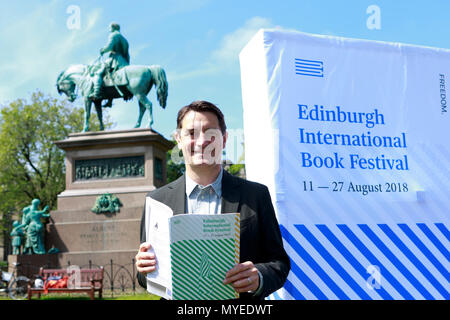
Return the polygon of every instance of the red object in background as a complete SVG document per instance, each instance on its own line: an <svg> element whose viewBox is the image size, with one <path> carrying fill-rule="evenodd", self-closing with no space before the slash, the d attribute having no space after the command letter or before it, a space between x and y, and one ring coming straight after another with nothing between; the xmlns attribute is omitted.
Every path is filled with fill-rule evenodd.
<svg viewBox="0 0 450 320"><path fill-rule="evenodd" d="M44 293L47 294L48 292L48 288L67 288L68 278L67 274L63 277L62 277L55 273L54 275L49 277L44 283Z"/></svg>

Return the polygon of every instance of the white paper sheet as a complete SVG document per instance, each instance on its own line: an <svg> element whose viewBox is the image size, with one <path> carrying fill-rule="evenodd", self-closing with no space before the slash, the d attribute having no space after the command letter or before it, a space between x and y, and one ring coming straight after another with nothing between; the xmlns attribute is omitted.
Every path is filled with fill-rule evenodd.
<svg viewBox="0 0 450 320"><path fill-rule="evenodd" d="M150 243L151 247L148 252L155 253L157 262L155 271L147 274L147 290L149 292L165 298L170 298L170 294L172 285L171 280L170 238L169 227L169 218L173 216L172 210L167 206L147 196L146 201L146 241Z"/></svg>

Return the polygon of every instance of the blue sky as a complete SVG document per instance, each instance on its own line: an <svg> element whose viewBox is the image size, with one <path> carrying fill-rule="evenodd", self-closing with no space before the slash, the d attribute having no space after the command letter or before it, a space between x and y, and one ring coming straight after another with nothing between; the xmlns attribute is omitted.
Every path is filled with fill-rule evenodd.
<svg viewBox="0 0 450 320"><path fill-rule="evenodd" d="M246 1L188 0L142 1L51 1L47 0L21 1L10 1L0 0L0 89L0 106L19 98L27 98L37 89L57 97L55 82L59 72L71 64L91 62L98 57L99 51L107 42L109 22L115 21L120 24L122 33L130 43L131 64L160 64L166 71L169 83L168 107L164 110L159 107L153 88L148 96L154 105L155 130L169 138L174 129L177 110L194 100L203 99L216 103L224 112L229 129L243 129L242 106L238 55L241 49L260 28L279 28L319 34L438 47L450 49L449 21L450 1L446 0L272 0ZM138 109L136 100L125 103L118 99L109 113L116 124L115 129L127 129L132 127L137 119ZM372 4L380 9L380 29L369 29L366 22L373 15L366 11ZM71 5L79 9L79 25L67 25L69 19L73 18L73 12L67 12ZM143 121L143 127L148 124L147 114ZM80 98L73 104L82 106Z"/></svg>

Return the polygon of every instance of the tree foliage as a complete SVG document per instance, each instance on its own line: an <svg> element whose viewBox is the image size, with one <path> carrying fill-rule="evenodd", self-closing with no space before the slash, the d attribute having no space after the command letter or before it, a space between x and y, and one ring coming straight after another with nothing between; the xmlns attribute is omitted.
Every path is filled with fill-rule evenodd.
<svg viewBox="0 0 450 320"><path fill-rule="evenodd" d="M65 139L70 133L79 132L83 129L84 115L84 110L70 104L65 100L59 100L45 95L41 92L34 92L29 100L23 99L18 99L5 106L1 106L0 133L0 211L3 215L3 220L9 220L4 216L14 212L19 212L24 207L30 204L32 199L39 198L43 206L47 204L51 210L56 208L57 195L65 189L65 175L64 152L55 145L55 141ZM97 117L91 117L93 128L99 128Z"/></svg>
<svg viewBox="0 0 450 320"><path fill-rule="evenodd" d="M173 161L172 156L172 152L179 152L178 158L182 157L180 150L176 147L167 152L167 183L174 181L184 174L185 170L185 167L184 162L180 163L177 163L177 161ZM176 140L172 140L172 143L177 144Z"/></svg>
<svg viewBox="0 0 450 320"><path fill-rule="evenodd" d="M227 168L226 168L229 173L235 176L237 176L241 177L243 168L245 173L245 165L243 164L232 164Z"/></svg>

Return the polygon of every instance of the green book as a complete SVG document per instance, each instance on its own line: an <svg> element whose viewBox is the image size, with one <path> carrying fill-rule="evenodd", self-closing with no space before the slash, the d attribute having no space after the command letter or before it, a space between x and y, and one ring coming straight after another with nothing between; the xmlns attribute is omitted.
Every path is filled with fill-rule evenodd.
<svg viewBox="0 0 450 320"><path fill-rule="evenodd" d="M156 254L157 265L154 272L147 274L147 291L167 299L180 300L217 300L238 298L239 295L230 284L224 285L225 274L240 261L240 213L231 213L215 215L203 214L187 214L173 215L171 208L147 196L146 201L146 241L150 242L152 246L149 251Z"/></svg>
<svg viewBox="0 0 450 320"><path fill-rule="evenodd" d="M237 298L238 294L231 285L223 285L226 272L239 263L240 216L237 212L233 214L207 215L192 214L186 215L177 215L170 218L170 228L171 240L170 249L172 272L172 299L177 300L216 300Z"/></svg>

